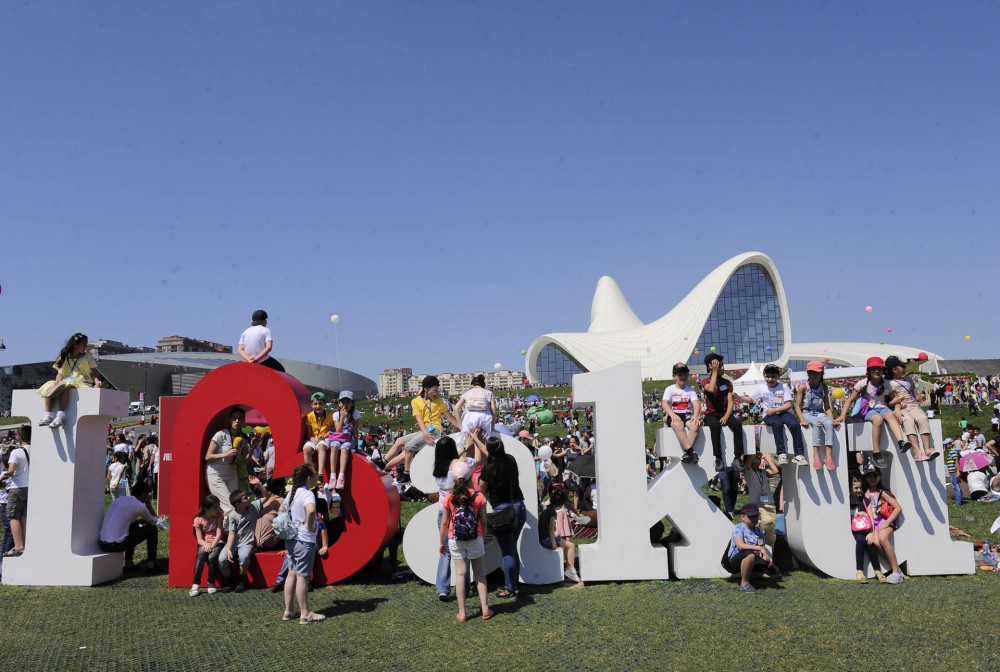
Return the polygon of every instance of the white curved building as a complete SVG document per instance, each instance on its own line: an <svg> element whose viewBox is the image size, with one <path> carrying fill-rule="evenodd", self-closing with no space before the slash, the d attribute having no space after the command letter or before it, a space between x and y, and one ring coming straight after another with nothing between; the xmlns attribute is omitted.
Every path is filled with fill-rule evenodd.
<svg viewBox="0 0 1000 672"><path fill-rule="evenodd" d="M748 252L727 260L705 278L670 312L649 324L643 324L633 311L617 283L610 276L602 276L598 282L591 308L591 322L587 333L548 333L536 339L526 352L526 373L532 382L547 384L568 384L574 373L597 370L628 361L640 361L644 378L670 379L673 364L683 361L697 371L712 348L725 357L728 368L744 368L755 362L772 362L784 367L800 369L811 359L828 360L831 366L863 366L868 357L895 354L904 358L916 358L922 351L916 348L887 344L863 343L825 343L793 344L788 308L781 280L773 261L761 252ZM927 351L930 368L937 370L940 357Z"/></svg>

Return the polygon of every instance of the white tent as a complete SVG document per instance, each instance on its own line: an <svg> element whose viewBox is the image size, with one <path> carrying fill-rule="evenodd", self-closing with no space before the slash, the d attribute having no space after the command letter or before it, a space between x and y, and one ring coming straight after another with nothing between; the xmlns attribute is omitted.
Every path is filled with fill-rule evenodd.
<svg viewBox="0 0 1000 672"><path fill-rule="evenodd" d="M753 389L765 382L762 369L756 362L751 362L750 366L744 374L738 379L734 381L734 390L739 394L746 394Z"/></svg>

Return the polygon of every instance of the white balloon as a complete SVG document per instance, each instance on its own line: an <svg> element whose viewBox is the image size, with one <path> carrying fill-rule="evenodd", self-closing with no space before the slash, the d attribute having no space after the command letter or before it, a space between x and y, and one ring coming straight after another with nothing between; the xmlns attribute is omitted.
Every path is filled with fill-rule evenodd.
<svg viewBox="0 0 1000 672"><path fill-rule="evenodd" d="M333 314L330 318L331 323L335 325L339 324L341 317L337 314Z"/></svg>
<svg viewBox="0 0 1000 672"><path fill-rule="evenodd" d="M552 448L546 445L542 445L538 450L538 456L540 460L544 461L550 459L552 455Z"/></svg>
<svg viewBox="0 0 1000 672"><path fill-rule="evenodd" d="M499 371L503 368L501 363L498 362L494 364L494 367L495 371Z"/></svg>

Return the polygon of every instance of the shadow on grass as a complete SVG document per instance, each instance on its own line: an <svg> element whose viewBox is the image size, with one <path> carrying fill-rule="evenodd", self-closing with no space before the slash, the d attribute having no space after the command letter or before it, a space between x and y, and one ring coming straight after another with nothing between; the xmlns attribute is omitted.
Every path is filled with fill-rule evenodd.
<svg viewBox="0 0 1000 672"><path fill-rule="evenodd" d="M348 614L361 613L369 613L374 612L382 603L390 601L386 598L371 598L364 600L335 600L334 605L318 611L328 617L341 616Z"/></svg>

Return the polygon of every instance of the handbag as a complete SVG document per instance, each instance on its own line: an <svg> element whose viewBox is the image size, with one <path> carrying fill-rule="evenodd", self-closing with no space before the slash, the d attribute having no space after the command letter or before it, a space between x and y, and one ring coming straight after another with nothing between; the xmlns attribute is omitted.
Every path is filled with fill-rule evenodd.
<svg viewBox="0 0 1000 672"><path fill-rule="evenodd" d="M865 513L859 513L852 516L851 524L852 532L868 532L872 531L872 519Z"/></svg>
<svg viewBox="0 0 1000 672"><path fill-rule="evenodd" d="M490 531L495 535L499 535L513 533L515 529L516 511L512 503L511 505L499 510L496 510L487 514L487 524Z"/></svg>
<svg viewBox="0 0 1000 672"><path fill-rule="evenodd" d="M291 518L290 512L285 507L285 502L283 502L272 522L273 529L277 538L288 541L296 538L298 533L298 528Z"/></svg>

